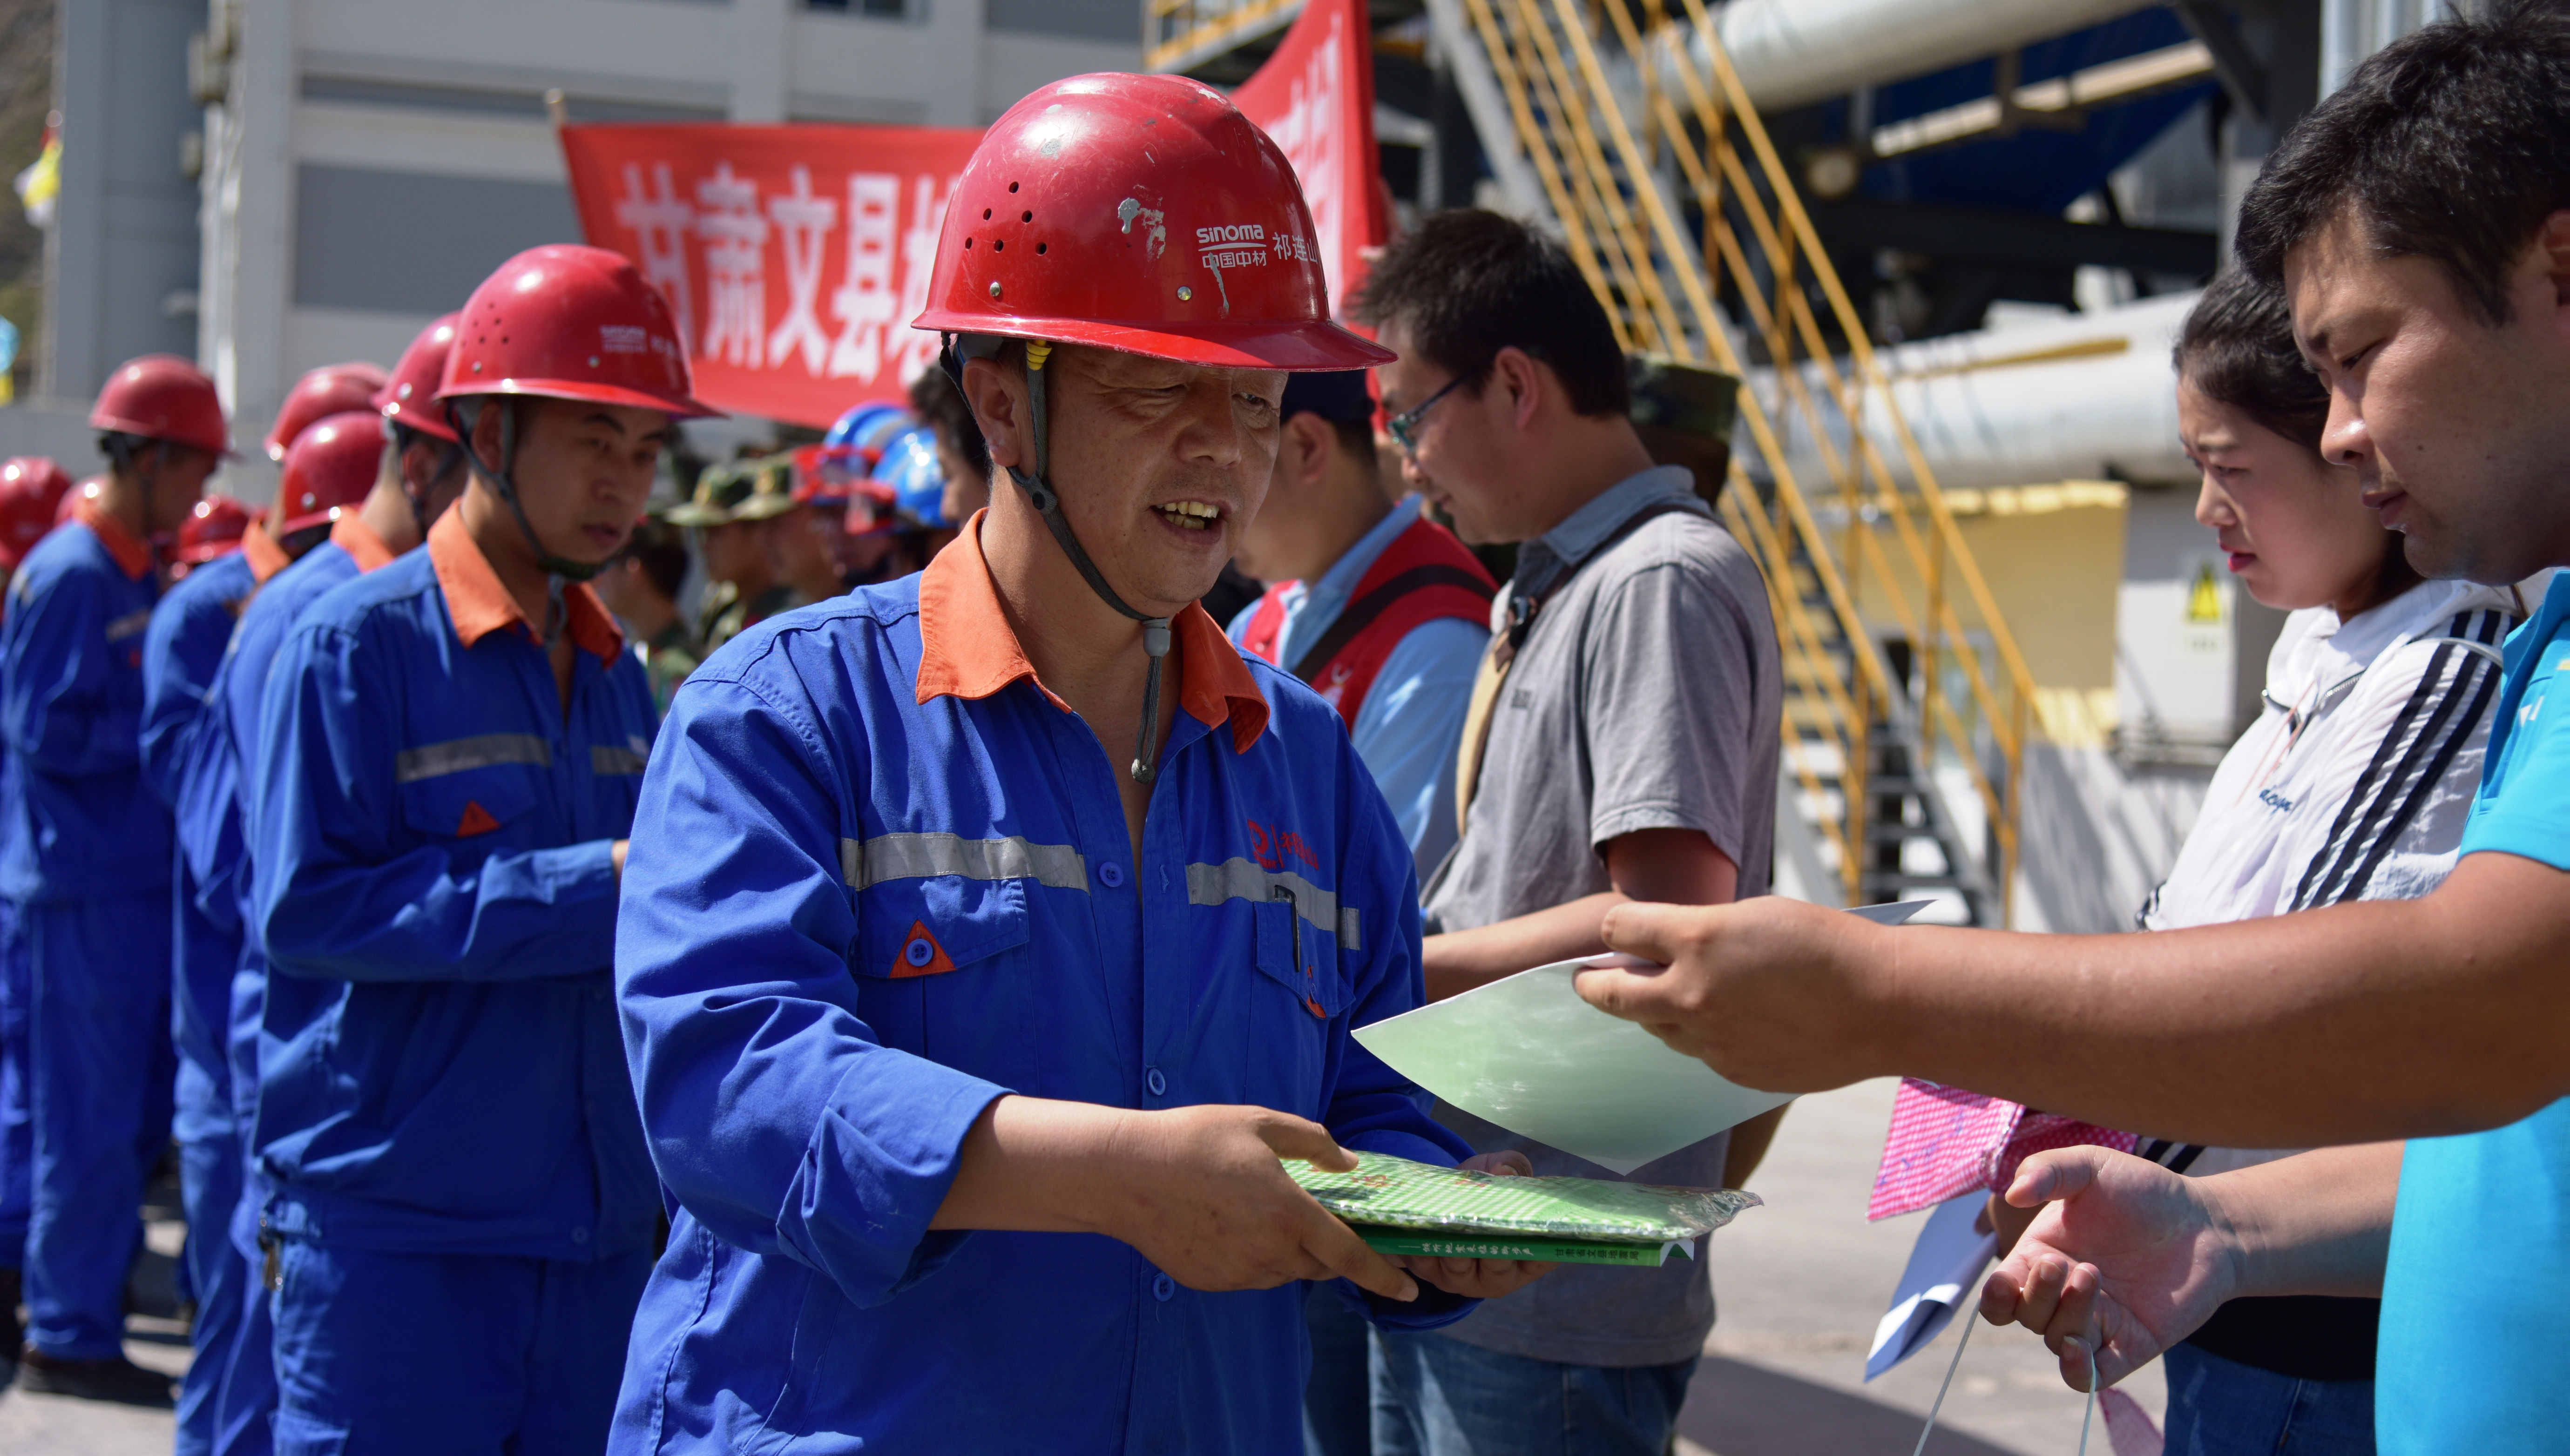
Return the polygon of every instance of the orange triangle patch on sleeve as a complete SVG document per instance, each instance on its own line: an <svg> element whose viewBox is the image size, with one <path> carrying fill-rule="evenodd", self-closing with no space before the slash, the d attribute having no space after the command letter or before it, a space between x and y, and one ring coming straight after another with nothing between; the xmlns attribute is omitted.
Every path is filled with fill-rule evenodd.
<svg viewBox="0 0 2570 1456"><path fill-rule="evenodd" d="M889 972L891 978L907 978L947 973L956 969L955 964L932 931L920 920L915 920Z"/></svg>
<svg viewBox="0 0 2570 1456"><path fill-rule="evenodd" d="M468 800L455 833L459 837L472 837L492 832L500 827L499 821L475 801Z"/></svg>

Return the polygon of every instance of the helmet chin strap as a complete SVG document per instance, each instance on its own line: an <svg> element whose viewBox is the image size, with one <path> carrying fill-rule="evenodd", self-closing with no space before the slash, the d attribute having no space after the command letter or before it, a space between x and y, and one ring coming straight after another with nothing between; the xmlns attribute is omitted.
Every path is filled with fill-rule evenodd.
<svg viewBox="0 0 2570 1456"><path fill-rule="evenodd" d="M1150 615L1127 604L1108 582L1077 540L1061 507L1060 493L1049 482L1048 406L1044 372L1054 346L1044 341L1026 342L1033 466L1031 473L1010 465L1007 471L1095 595L1123 616L1141 623L1148 664L1142 718L1130 776L1139 783L1152 783L1156 775L1157 721L1166 654L1170 645L1170 617ZM945 361L947 371L961 388L962 361L970 357L993 357L1005 341L990 335L963 335L950 340Z"/></svg>
<svg viewBox="0 0 2570 1456"><path fill-rule="evenodd" d="M524 509L513 475L517 438L518 412L501 400L500 429L500 463L495 466L482 460L470 445L481 410L493 400L488 396L469 396L456 403L461 445L475 472L483 477L506 505L548 578L548 610L542 638L549 648L558 638L568 618L564 600L564 582L588 582L604 569L606 562L583 562L552 553L538 535ZM424 507L414 498L414 515L424 515Z"/></svg>

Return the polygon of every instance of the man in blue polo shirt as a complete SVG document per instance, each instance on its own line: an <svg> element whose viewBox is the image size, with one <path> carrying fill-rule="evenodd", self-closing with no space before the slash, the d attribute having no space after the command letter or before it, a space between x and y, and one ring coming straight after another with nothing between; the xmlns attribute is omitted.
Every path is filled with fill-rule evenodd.
<svg viewBox="0 0 2570 1456"><path fill-rule="evenodd" d="M1243 661L1200 607L1272 468L1282 369L1362 367L1383 354L1327 322L1307 211L1278 150L1215 91L1176 77L1088 76L1037 91L991 128L955 188L922 327L941 329L996 460L1017 483L921 574L761 624L716 653L680 687L639 811L617 952L629 1052L659 1177L675 1204L669 1243L638 1317L613 1450L1008 1451L1300 1451L1304 1280L1326 1280L1378 1322L1428 1328L1542 1272L1514 1262L1386 1261L1291 1184L1279 1157L1347 1168L1342 1144L1451 1165L1463 1149L1347 1030L1420 1001L1415 878L1407 845L1329 708L1279 670Z"/></svg>
<svg viewBox="0 0 2570 1456"><path fill-rule="evenodd" d="M172 832L170 814L145 781L140 760L144 638L165 579L157 547L187 522L229 439L213 381L188 361L154 354L129 362L110 377L90 418L112 465L98 495L31 550L12 583L13 607L0 623L0 728L23 774L0 890L23 906L34 969L35 1183L24 1289L31 1317L21 1387L156 1404L168 1401L168 1381L123 1358L123 1299L128 1267L139 1245L143 1180L167 1145L174 1067L170 1036Z"/></svg>
<svg viewBox="0 0 2570 1456"><path fill-rule="evenodd" d="M625 1344L660 1212L619 1043L610 980L618 874L655 724L645 673L586 580L621 549L649 490L675 417L701 414L665 300L615 253L552 245L513 257L467 301L438 391L471 460L472 484L416 551L329 591L296 619L264 685L247 800L255 930L268 958L253 1135L265 1181L279 1452L597 1451L604 1443Z"/></svg>
<svg viewBox="0 0 2570 1456"><path fill-rule="evenodd" d="M1984 1291L1984 1311L2044 1330L2075 1385L2091 1353L2108 1381L2149 1359L2235 1294L2382 1294L2376 1445L2391 1456L2556 1451L2570 1425L2570 1393L2554 1370L2570 1323L2570 744L2547 693L2570 656L2570 591L2557 576L2538 614L2510 638L2485 778L2453 873L2434 894L2195 930L2089 939L1864 927L1848 916L1776 904L1727 911L1617 910L1606 929L1615 947L1673 964L1659 976L1583 973L1581 993L1752 1085L1798 1091L1888 1072L1924 1076L2104 1123L2239 1147L2353 1144L2199 1181L2091 1148L2038 1156L2008 1195L2021 1208L2055 1199ZM2427 26L2372 56L2278 147L2244 201L2237 245L2242 264L2283 284L2306 358L2333 395L2323 452L2356 469L2363 493L2424 574L2508 584L2570 557L2570 14L2519 0Z"/></svg>

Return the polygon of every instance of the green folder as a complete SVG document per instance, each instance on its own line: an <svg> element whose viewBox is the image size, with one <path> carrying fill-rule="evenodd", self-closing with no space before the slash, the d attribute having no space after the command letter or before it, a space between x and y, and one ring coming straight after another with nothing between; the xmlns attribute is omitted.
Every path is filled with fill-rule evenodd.
<svg viewBox="0 0 2570 1456"><path fill-rule="evenodd" d="M1557 1177L1511 1177L1430 1165L1379 1153L1359 1152L1357 1170L1331 1173L1298 1161L1286 1161L1286 1172L1321 1204L1355 1228L1369 1245L1385 1253L1460 1258L1499 1258L1657 1267L1674 1251L1692 1257L1692 1242L1761 1202L1754 1194Z"/></svg>

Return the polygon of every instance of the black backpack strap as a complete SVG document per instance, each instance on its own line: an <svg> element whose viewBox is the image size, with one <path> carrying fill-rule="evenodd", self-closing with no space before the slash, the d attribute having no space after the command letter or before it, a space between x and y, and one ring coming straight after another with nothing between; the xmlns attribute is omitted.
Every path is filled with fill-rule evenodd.
<svg viewBox="0 0 2570 1456"><path fill-rule="evenodd" d="M1559 576L1536 598L1511 593L1505 637L1509 657L1521 645L1542 607L1575 577L1579 570L1652 520L1677 513L1711 520L1700 502L1692 497L1684 501L1663 500L1637 511L1577 561L1567 563Z"/></svg>
<svg viewBox="0 0 2570 1456"><path fill-rule="evenodd" d="M1437 586L1455 586L1485 595L1489 584L1482 574L1457 565L1433 562L1403 570L1345 607L1322 637L1299 659L1292 670L1298 678L1310 684L1334 657L1400 599L1417 590Z"/></svg>

